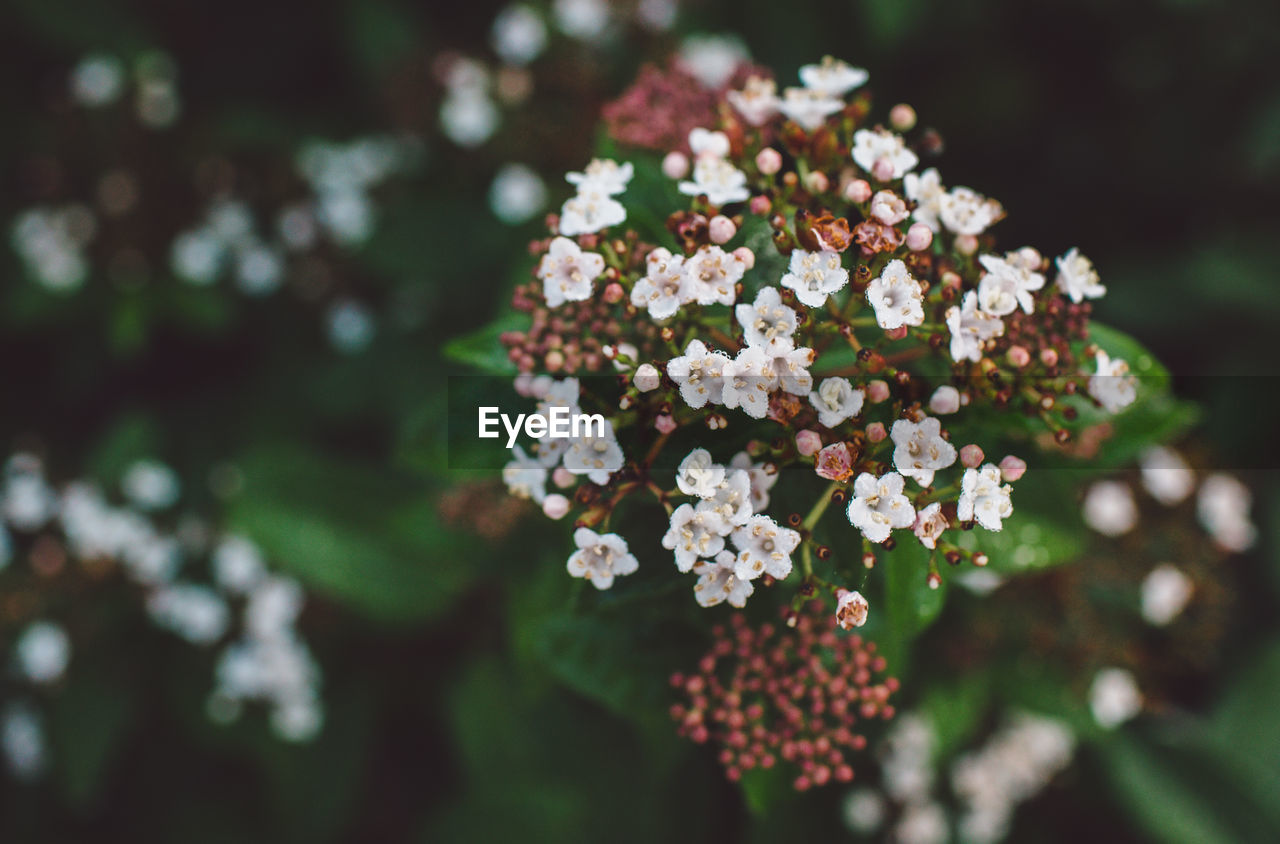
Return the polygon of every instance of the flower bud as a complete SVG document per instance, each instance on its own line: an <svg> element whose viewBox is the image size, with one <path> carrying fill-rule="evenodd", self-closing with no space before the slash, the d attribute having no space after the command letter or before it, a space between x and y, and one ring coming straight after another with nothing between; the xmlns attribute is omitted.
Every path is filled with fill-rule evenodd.
<svg viewBox="0 0 1280 844"><path fill-rule="evenodd" d="M542 507L545 515L554 520L558 520L562 518L569 512L570 506L570 501L563 495L554 493L545 496Z"/></svg>
<svg viewBox="0 0 1280 844"><path fill-rule="evenodd" d="M1013 482L1018 480L1022 477L1026 470L1026 463L1018 457L1011 455L1007 455L1000 462L999 466L1002 477L1006 482Z"/></svg>
<svg viewBox="0 0 1280 844"><path fill-rule="evenodd" d="M915 223L908 229L905 242L909 250L919 252L929 248L933 238L933 232L925 223Z"/></svg>
<svg viewBox="0 0 1280 844"><path fill-rule="evenodd" d="M658 388L660 381L660 374L656 367L649 363L643 363L637 368L633 377L633 383L640 392L648 392Z"/></svg>
<svg viewBox="0 0 1280 844"><path fill-rule="evenodd" d="M766 147L757 154L755 161L757 167L762 174L767 175L773 175L780 171L782 164L782 156L778 151L770 147Z"/></svg>
<svg viewBox="0 0 1280 844"><path fill-rule="evenodd" d="M553 472L551 477L556 486L563 489L573 486L576 482L576 476L571 472L562 466L558 466Z"/></svg>
<svg viewBox="0 0 1280 844"><path fill-rule="evenodd" d="M1029 365L1031 361L1031 357L1030 353L1024 346L1018 345L1012 345L1007 352L1007 357L1010 363L1017 368L1021 369Z"/></svg>
<svg viewBox="0 0 1280 844"><path fill-rule="evenodd" d="M861 204L867 202L872 197L872 190L869 184L864 180L859 179L850 182L846 187L844 191L844 195L847 200L856 204Z"/></svg>
<svg viewBox="0 0 1280 844"><path fill-rule="evenodd" d="M727 242L733 238L737 230L732 220L723 215L717 215L709 221L709 235L711 240L714 244L721 245Z"/></svg>
<svg viewBox="0 0 1280 844"><path fill-rule="evenodd" d="M805 178L805 185L806 189L813 193L824 193L829 189L830 185L828 177L821 171L811 171Z"/></svg>
<svg viewBox="0 0 1280 844"><path fill-rule="evenodd" d="M746 269L749 270L753 268L755 264L755 256L751 249L745 246L741 246L733 250L732 255L743 263Z"/></svg>
<svg viewBox="0 0 1280 844"><path fill-rule="evenodd" d="M873 443L878 443L884 440L887 436L887 432L884 425L878 421L867 426L866 433L868 440Z"/></svg>
<svg viewBox="0 0 1280 844"><path fill-rule="evenodd" d="M970 444L960 448L960 458L963 465L968 468L976 468L981 465L984 458L984 453L980 446L974 444Z"/></svg>
<svg viewBox="0 0 1280 844"><path fill-rule="evenodd" d="M960 409L960 392L953 386L945 385L940 387L934 392L929 401L929 407L932 412L939 415L953 414Z"/></svg>
<svg viewBox="0 0 1280 844"><path fill-rule="evenodd" d="M971 256L977 251L978 243L976 236L965 234L960 234L955 239L955 248L961 254L967 256Z"/></svg>
<svg viewBox="0 0 1280 844"><path fill-rule="evenodd" d="M764 195L752 196L749 202L749 209L751 213L760 216L766 216L772 211L772 204L770 198Z"/></svg>
<svg viewBox="0 0 1280 844"><path fill-rule="evenodd" d="M906 132L915 127L917 120L917 115L913 107L907 104L903 103L894 106L891 110L889 116L890 125L896 132Z"/></svg>
<svg viewBox="0 0 1280 844"><path fill-rule="evenodd" d="M684 154L678 151L674 151L667 154L662 161L662 171L665 176L670 179L679 179L683 178L687 175L689 168L689 160Z"/></svg>
<svg viewBox="0 0 1280 844"><path fill-rule="evenodd" d="M662 434L668 434L675 430L677 426L675 421L671 415L667 414L661 414L654 420L654 427Z"/></svg>
<svg viewBox="0 0 1280 844"><path fill-rule="evenodd" d="M887 157L883 157L876 160L872 168L872 174L875 179L880 182L887 182L893 179L895 168L893 161Z"/></svg>
<svg viewBox="0 0 1280 844"><path fill-rule="evenodd" d="M867 399L873 403L879 403L888 399L890 395L889 386L887 382L881 379L877 379L870 382L867 386L866 395Z"/></svg>
<svg viewBox="0 0 1280 844"><path fill-rule="evenodd" d="M815 431L807 429L799 431L796 435L796 444L798 452L804 456L810 456L818 452L822 447L820 435Z"/></svg>
<svg viewBox="0 0 1280 844"><path fill-rule="evenodd" d="M896 328L890 329L885 329L885 338L892 341L904 339L908 334L908 326L903 325Z"/></svg>
<svg viewBox="0 0 1280 844"><path fill-rule="evenodd" d="M615 304L621 301L625 295L625 291L619 283L615 282L608 283L603 292L603 297L604 301L610 304Z"/></svg>
<svg viewBox="0 0 1280 844"><path fill-rule="evenodd" d="M1040 359L1045 366L1050 367L1056 366L1058 362L1058 354L1056 350L1052 348L1046 348L1041 350L1040 355Z"/></svg>

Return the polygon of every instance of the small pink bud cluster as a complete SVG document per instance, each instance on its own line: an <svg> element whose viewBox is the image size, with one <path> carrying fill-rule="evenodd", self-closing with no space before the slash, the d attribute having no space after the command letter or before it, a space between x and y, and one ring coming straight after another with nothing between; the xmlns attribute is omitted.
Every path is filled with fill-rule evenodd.
<svg viewBox="0 0 1280 844"><path fill-rule="evenodd" d="M735 781L752 768L771 769L782 760L799 770L792 784L799 791L833 782L848 783L855 775L847 756L866 747L866 738L855 731L860 720L890 719L895 711L888 698L900 687L896 678L872 679L886 669L884 658L876 654L876 645L857 636L837 635L835 615L821 610L819 601L810 603L822 615L818 618L808 607L798 615L788 610L788 625L749 626L742 613L733 615L730 625L713 628L714 643L693 674L673 673L670 683L688 699L671 707L678 733L699 744L713 741L721 746L719 758L729 780Z"/></svg>

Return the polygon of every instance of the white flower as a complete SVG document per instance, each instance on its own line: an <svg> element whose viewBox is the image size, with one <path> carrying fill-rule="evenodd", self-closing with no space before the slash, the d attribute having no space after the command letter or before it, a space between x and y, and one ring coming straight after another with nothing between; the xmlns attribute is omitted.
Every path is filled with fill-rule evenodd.
<svg viewBox="0 0 1280 844"><path fill-rule="evenodd" d="M854 389L846 378L832 377L823 380L816 391L809 393L809 401L818 412L819 423L829 428L834 428L846 420L861 412L865 398L865 392L861 389Z"/></svg>
<svg viewBox="0 0 1280 844"><path fill-rule="evenodd" d="M46 482L39 461L28 455L20 454L10 459L5 469L5 482L0 501L0 514L19 530L32 531L46 524L57 512L58 504L56 495Z"/></svg>
<svg viewBox="0 0 1280 844"><path fill-rule="evenodd" d="M192 644L207 645L216 641L224 635L229 625L230 613L225 601L209 588L198 584L170 584L153 591L147 598L147 610L157 625L182 637Z"/></svg>
<svg viewBox="0 0 1280 844"><path fill-rule="evenodd" d="M793 346L792 337L797 326L797 314L793 309L782 304L777 288L765 287L760 290L752 304L738 304L735 308L735 316L743 331L745 341L750 346L759 346L774 355L790 350Z"/></svg>
<svg viewBox="0 0 1280 844"><path fill-rule="evenodd" d="M909 803L904 809L893 829L893 840L905 844L946 844L950 829L945 808L937 801Z"/></svg>
<svg viewBox="0 0 1280 844"><path fill-rule="evenodd" d="M605 33L610 21L610 11L608 3L603 0L553 0L552 9L556 25L562 32L572 38L589 42L599 40Z"/></svg>
<svg viewBox="0 0 1280 844"><path fill-rule="evenodd" d="M722 534L728 534L736 527L746 524L753 514L750 477L746 471L741 469L732 469L718 486L710 498L698 503L696 509L710 519L709 523Z"/></svg>
<svg viewBox="0 0 1280 844"><path fill-rule="evenodd" d="M884 129L871 130L861 129L854 133L854 144L851 155L855 163L866 172L870 173L874 171L877 161L888 160L892 166L891 180L901 178L916 166L918 159L914 152L907 148L901 136Z"/></svg>
<svg viewBox="0 0 1280 844"><path fill-rule="evenodd" d="M477 146L488 140L497 129L500 121L500 114L497 107L483 88L467 87L450 91L442 103L439 114L442 131L457 145L470 148Z"/></svg>
<svg viewBox="0 0 1280 844"><path fill-rule="evenodd" d="M918 423L903 419L896 420L892 425L890 436L895 445L893 464L904 476L912 478L924 488L932 483L936 470L946 468L955 462L957 455L955 447L942 436L940 422L935 418L927 417Z"/></svg>
<svg viewBox="0 0 1280 844"><path fill-rule="evenodd" d="M941 182L937 168L930 168L919 174L909 173L904 176L903 188L906 197L918 203L912 214L914 220L926 224L933 232L938 232L941 226L939 218L946 191Z"/></svg>
<svg viewBox="0 0 1280 844"><path fill-rule="evenodd" d="M673 316L682 304L692 300L687 294L688 287L683 274L685 259L680 255L672 255L666 248L656 248L646 258L646 275L638 280L631 293L631 301L634 306L646 309L654 320L662 320Z"/></svg>
<svg viewBox="0 0 1280 844"><path fill-rule="evenodd" d="M0 716L0 743L10 770L16 778L27 781L33 780L45 770L47 751L45 734L39 713L27 704L14 701L7 704Z"/></svg>
<svg viewBox="0 0 1280 844"><path fill-rule="evenodd" d="M260 550L253 542L242 536L232 534L222 539L214 549L211 558L215 583L225 592L235 595L247 594L263 579L266 570Z"/></svg>
<svg viewBox="0 0 1280 844"><path fill-rule="evenodd" d="M978 469L968 468L962 478L961 493L958 501L957 516L961 521L975 520L986 529L999 532L1002 528L1002 520L1012 515L1011 485L1003 484L999 467L989 462Z"/></svg>
<svg viewBox="0 0 1280 844"><path fill-rule="evenodd" d="M1045 282L1044 276L1031 270L1017 258L1017 253L1010 253L1005 260L991 255L981 255L978 260L987 271L978 286L979 305L985 312L999 316L1010 314L1020 306L1025 313L1030 314L1034 309L1034 299L1031 292L1041 289Z"/></svg>
<svg viewBox="0 0 1280 844"><path fill-rule="evenodd" d="M617 442L615 433L611 425L605 428L604 436L597 436L591 425L587 425L583 434L571 440L563 458L563 467L574 474L586 474L589 480L600 485L607 484L611 474L622 468L625 462L625 458L621 448Z"/></svg>
<svg viewBox="0 0 1280 844"><path fill-rule="evenodd" d="M512 4L501 11L494 20L491 32L491 42L495 51L502 60L510 64L519 66L526 65L543 52L547 41L546 27L540 15L529 6L518 4Z"/></svg>
<svg viewBox="0 0 1280 844"><path fill-rule="evenodd" d="M689 342L683 355L670 360L666 367L667 374L679 387L683 400L693 409L701 408L709 402L713 404L721 404L726 380L726 369L733 361L722 352L710 352L700 340L694 339Z"/></svg>
<svg viewBox="0 0 1280 844"><path fill-rule="evenodd" d="M930 550L935 549L937 540L950 526L949 520L942 512L940 502L934 502L919 511L912 527L913 532L922 544Z"/></svg>
<svg viewBox="0 0 1280 844"><path fill-rule="evenodd" d="M169 467L154 460L137 460L127 469L121 483L123 492L133 505L143 510L162 510L173 506L178 500L180 493L180 484L177 474Z"/></svg>
<svg viewBox="0 0 1280 844"><path fill-rule="evenodd" d="M698 127L691 130L688 139L690 149L696 159L722 159L728 156L731 148L729 138L724 132L710 130Z"/></svg>
<svg viewBox="0 0 1280 844"><path fill-rule="evenodd" d="M750 125L761 126L778 113L780 102L776 92L776 83L771 79L752 76L746 80L743 90L727 92L726 99Z"/></svg>
<svg viewBox="0 0 1280 844"><path fill-rule="evenodd" d="M924 320L923 295L919 283L910 275L903 261L896 259L888 263L878 278L872 280L866 291L867 301L874 309L878 325L886 330L922 324Z"/></svg>
<svg viewBox="0 0 1280 844"><path fill-rule="evenodd" d="M617 534L599 534L587 528L578 528L574 534L574 540L579 550L573 553L566 564L571 576L588 578L598 590L608 589L613 583L615 576L622 576L635 572L638 568L638 560L629 552L626 540Z"/></svg>
<svg viewBox="0 0 1280 844"><path fill-rule="evenodd" d="M629 162L625 162L620 165L612 159L593 159L583 172L571 172L566 175L566 180L577 187L579 193L588 190L596 191L611 196L624 192L634 173L633 165Z"/></svg>
<svg viewBox="0 0 1280 844"><path fill-rule="evenodd" d="M730 605L739 608L743 608L747 598L754 592L754 584L749 580L738 577L736 573L736 557L732 551L725 550L718 553L712 561L697 561L691 570L700 577L694 587L695 598L702 607L711 607L727 600Z"/></svg>
<svg viewBox="0 0 1280 844"><path fill-rule="evenodd" d="M511 449L513 459L505 465L502 471L502 477L510 494L516 497L530 499L539 504L546 498L545 487L548 475L547 468L539 461L529 457L521 446L517 445Z"/></svg>
<svg viewBox="0 0 1280 844"><path fill-rule="evenodd" d="M725 35L688 36L682 44L677 59L680 66L708 89L719 89L730 80L738 66L750 58L745 46L738 37Z"/></svg>
<svg viewBox="0 0 1280 844"><path fill-rule="evenodd" d="M778 525L768 516L754 515L742 526L734 530L731 538L738 551L735 566L735 575L742 580L753 580L765 572L777 580L783 580L790 574L792 567L790 555L799 545L801 538L798 532Z"/></svg>
<svg viewBox="0 0 1280 844"><path fill-rule="evenodd" d="M1163 446L1153 446L1144 451L1140 457L1141 474L1142 482L1148 493L1158 501L1167 506L1173 506L1185 500L1195 488L1195 474L1177 452Z"/></svg>
<svg viewBox="0 0 1280 844"><path fill-rule="evenodd" d="M869 609L869 604L866 598L856 591L843 591L838 600L836 611L836 617L838 625L846 630L856 627L862 627L866 622Z"/></svg>
<svg viewBox="0 0 1280 844"><path fill-rule="evenodd" d="M833 251L810 252L796 248L791 254L788 273L783 276L780 282L781 286L795 291L797 299L807 307L820 307L825 304L827 297L845 287L849 280L849 273L841 264L841 254Z"/></svg>
<svg viewBox="0 0 1280 844"><path fill-rule="evenodd" d="M595 232L624 222L626 218L625 208L608 194L592 186L586 185L576 195L565 202L561 210L558 234L565 236L574 236Z"/></svg>
<svg viewBox="0 0 1280 844"><path fill-rule="evenodd" d="M712 557L724 548L724 536L718 529L718 519L714 514L701 511L686 503L677 508L671 516L669 528L661 541L663 547L674 551L676 566L682 572L688 572L700 558Z"/></svg>
<svg viewBox="0 0 1280 844"><path fill-rule="evenodd" d="M1105 351L1098 349L1096 355L1097 373L1089 378L1087 388L1089 395L1096 399L1109 413L1117 413L1133 403L1136 399L1136 381L1129 373L1129 365L1122 358L1111 359Z"/></svg>
<svg viewBox="0 0 1280 844"><path fill-rule="evenodd" d="M939 199L938 218L942 225L955 234L976 236L982 233L1003 215L1003 210L999 202L987 198L966 187L956 187Z"/></svg>
<svg viewBox="0 0 1280 844"><path fill-rule="evenodd" d="M679 465L676 478L677 484L682 493L706 499L713 496L725 477L725 467L714 462L706 449L698 448L690 452Z"/></svg>
<svg viewBox="0 0 1280 844"><path fill-rule="evenodd" d="M499 170L491 184L489 195L490 209L499 220L510 225L518 225L530 220L546 206L547 192L543 179L531 168L521 163L507 163Z"/></svg>
<svg viewBox="0 0 1280 844"><path fill-rule="evenodd" d="M1238 553L1246 550L1254 544L1258 531L1249 518L1252 499L1249 489L1237 479L1224 474L1213 474L1203 481L1197 497L1197 512L1201 522L1217 543L1228 551Z"/></svg>
<svg viewBox="0 0 1280 844"><path fill-rule="evenodd" d="M1099 276L1090 260L1079 253L1078 249L1073 248L1055 261L1059 273L1056 280L1057 286L1074 302L1078 303L1087 298L1094 299L1105 295L1106 287L1100 283Z"/></svg>
<svg viewBox="0 0 1280 844"><path fill-rule="evenodd" d="M850 792L844 801L843 814L846 825L854 832L866 835L878 830L883 823L887 812L885 801L879 792L869 787L863 787Z"/></svg>
<svg viewBox="0 0 1280 844"><path fill-rule="evenodd" d="M633 378L633 382L637 390L641 392L649 392L659 388L661 381L661 376L659 371L653 364L646 362L639 365L636 369Z"/></svg>
<svg viewBox="0 0 1280 844"><path fill-rule="evenodd" d="M691 196L705 195L710 203L719 206L746 200L751 196L747 185L747 176L725 159L708 156L701 156L694 165L692 181L681 181L678 186L680 193Z"/></svg>
<svg viewBox="0 0 1280 844"><path fill-rule="evenodd" d="M1096 674L1090 690L1090 707L1095 720L1103 728L1114 729L1134 717L1141 711L1143 703L1142 696L1133 675L1129 671L1119 668L1103 668Z"/></svg>
<svg viewBox="0 0 1280 844"><path fill-rule="evenodd" d="M605 270L605 261L602 255L591 252L583 252L575 242L565 237L557 237L551 242L548 253L541 259L537 273L543 284L543 291L549 307L557 307L567 301L583 301L589 299L592 293L592 281Z"/></svg>
<svg viewBox="0 0 1280 844"><path fill-rule="evenodd" d="M803 84L810 89L832 97L843 97L850 91L866 83L870 74L864 69L855 67L826 55L820 63L802 66L799 71L799 76Z"/></svg>
<svg viewBox="0 0 1280 844"><path fill-rule="evenodd" d="M872 198L870 206L870 215L885 224L892 226L906 219L908 213L905 201L890 190L883 190L877 192Z"/></svg>
<svg viewBox="0 0 1280 844"><path fill-rule="evenodd" d="M879 478L869 473L861 473L854 481L854 496L847 507L847 515L851 524L859 530L868 541L880 543L888 539L892 529L909 527L914 523L916 514L909 500L903 493L905 482L902 476L894 472L889 472Z"/></svg>
<svg viewBox="0 0 1280 844"><path fill-rule="evenodd" d="M788 87L784 92L784 98L778 103L778 109L789 119L806 131L811 131L823 125L829 116L843 109L845 105L844 101L817 90L806 88Z"/></svg>
<svg viewBox="0 0 1280 844"><path fill-rule="evenodd" d="M814 362L815 354L811 348L802 347L773 355L771 369L777 379L777 386L786 392L795 395L806 396L813 387L813 380L807 369Z"/></svg>
<svg viewBox="0 0 1280 844"><path fill-rule="evenodd" d="M37 684L51 683L60 679L64 674L69 663L71 652L70 640L64 628L56 623L42 620L33 622L27 627L16 642L15 653L18 668L24 677Z"/></svg>
<svg viewBox="0 0 1280 844"><path fill-rule="evenodd" d="M84 106L95 107L105 106L117 101L123 92L126 78L126 72L121 61L115 56L108 54L92 54L83 58L72 71L70 85L73 99Z"/></svg>
<svg viewBox="0 0 1280 844"><path fill-rule="evenodd" d="M718 304L733 305L736 297L735 284L741 280L746 271L746 266L741 258L714 245L704 245L683 263L683 272L686 296L703 305Z"/></svg>
<svg viewBox="0 0 1280 844"><path fill-rule="evenodd" d="M946 313L946 322L951 335L950 348L951 357L957 362L964 360L978 362L981 358L986 342L992 338L1001 336L1004 331L1004 324L1000 318L979 310L977 292L971 290L965 294L961 307L951 306Z"/></svg>
<svg viewBox="0 0 1280 844"><path fill-rule="evenodd" d="M1181 613L1189 601L1194 590L1192 581L1176 567L1166 563L1158 566L1149 573L1143 582L1141 590L1141 606L1144 619L1152 625L1163 626L1168 624Z"/></svg>
<svg viewBox="0 0 1280 844"><path fill-rule="evenodd" d="M770 500L769 491L778 480L778 471L776 466L770 463L754 463L746 451L737 453L729 463L729 468L743 470L747 472L750 482L750 501L752 512L762 512L767 508Z"/></svg>
<svg viewBox="0 0 1280 844"><path fill-rule="evenodd" d="M1091 486L1086 493L1082 507L1082 515L1087 525L1092 529L1108 537L1117 537L1131 530L1138 523L1138 512L1129 485L1118 481L1098 481Z"/></svg>
<svg viewBox="0 0 1280 844"><path fill-rule="evenodd" d="M739 352L735 359L724 370L723 403L727 408L740 408L755 419L763 419L767 414L770 393L776 388L778 379L773 369L773 358L758 347L747 347Z"/></svg>
<svg viewBox="0 0 1280 844"><path fill-rule="evenodd" d="M956 413L961 405L961 397L957 388L950 385L942 385L932 395L929 401L929 408L934 414L945 415Z"/></svg>

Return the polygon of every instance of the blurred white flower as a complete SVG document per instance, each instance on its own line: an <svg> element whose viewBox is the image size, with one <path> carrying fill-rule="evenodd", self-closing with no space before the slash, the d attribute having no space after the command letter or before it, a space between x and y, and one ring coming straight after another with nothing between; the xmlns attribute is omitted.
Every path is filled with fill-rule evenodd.
<svg viewBox="0 0 1280 844"><path fill-rule="evenodd" d="M1153 625L1160 626L1167 625L1181 613L1191 599L1194 589L1192 581L1175 566L1166 563L1158 566L1150 572L1144 580L1141 589L1141 606L1144 619Z"/></svg>
<svg viewBox="0 0 1280 844"><path fill-rule="evenodd" d="M28 782L41 775L45 769L47 760L47 744L42 720L38 712L31 706L22 702L9 702L0 714L0 744L9 769L16 778Z"/></svg>
<svg viewBox="0 0 1280 844"><path fill-rule="evenodd" d="M331 345L338 351L350 354L362 351L372 342L376 328L373 315L364 305L353 300L343 300L333 304L327 315L328 334Z"/></svg>
<svg viewBox="0 0 1280 844"><path fill-rule="evenodd" d="M695 78L707 89L718 89L728 82L739 65L749 60L749 54L743 42L735 36L721 35L696 36L688 36L683 42L677 56L678 65Z"/></svg>
<svg viewBox="0 0 1280 844"><path fill-rule="evenodd" d="M177 473L167 465L153 460L138 460L131 464L126 470L121 482L122 491L131 504L142 510L162 510L172 507L180 498L181 486Z"/></svg>
<svg viewBox="0 0 1280 844"><path fill-rule="evenodd" d="M116 57L108 54L96 53L84 57L73 69L70 79L70 89L73 99L82 105L89 107L100 107L109 105L119 100L125 86L125 69L122 62Z"/></svg>
<svg viewBox="0 0 1280 844"><path fill-rule="evenodd" d="M1185 500L1195 488L1195 474L1177 452L1164 446L1155 446L1144 451L1140 457L1142 483L1149 494L1165 506L1173 506Z"/></svg>
<svg viewBox="0 0 1280 844"><path fill-rule="evenodd" d="M547 28L541 16L533 7L522 4L513 4L501 10L494 20L491 32L491 44L501 59L509 64L522 66L537 58L545 49L547 41Z"/></svg>
<svg viewBox="0 0 1280 844"><path fill-rule="evenodd" d="M1109 537L1117 537L1130 531L1138 522L1138 511L1130 487L1125 483L1118 481L1098 481L1090 486L1083 501L1082 514L1087 525L1097 532Z"/></svg>
<svg viewBox="0 0 1280 844"><path fill-rule="evenodd" d="M489 196L490 209L499 220L510 225L519 225L533 218L546 207L547 191L544 182L532 168L520 163L507 163L499 170L490 187Z"/></svg>
<svg viewBox="0 0 1280 844"><path fill-rule="evenodd" d="M230 620L230 612L225 601L209 588L198 584L183 583L163 586L150 594L147 599L147 609L154 622L159 626L180 636L193 644L206 645L215 642L226 633Z"/></svg>
<svg viewBox="0 0 1280 844"><path fill-rule="evenodd" d="M1142 697L1132 673L1124 669L1111 667L1102 669L1096 674L1090 690L1090 707L1096 722L1105 729L1113 729L1130 720L1141 711L1143 703Z"/></svg>
<svg viewBox="0 0 1280 844"><path fill-rule="evenodd" d="M29 624L17 640L15 647L17 666L22 675L34 683L42 684L56 682L64 675L71 657L71 644L69 636L61 625L51 621L39 620Z"/></svg>
<svg viewBox="0 0 1280 844"><path fill-rule="evenodd" d="M1230 552L1239 553L1251 547L1256 540L1257 530L1250 519L1252 496L1248 488L1234 477L1219 473L1208 476L1201 485L1197 498L1197 513L1202 524L1218 544Z"/></svg>
<svg viewBox="0 0 1280 844"><path fill-rule="evenodd" d="M557 28L570 37L586 41L598 41L605 34L610 22L610 11L608 3L603 0L553 0L552 9Z"/></svg>

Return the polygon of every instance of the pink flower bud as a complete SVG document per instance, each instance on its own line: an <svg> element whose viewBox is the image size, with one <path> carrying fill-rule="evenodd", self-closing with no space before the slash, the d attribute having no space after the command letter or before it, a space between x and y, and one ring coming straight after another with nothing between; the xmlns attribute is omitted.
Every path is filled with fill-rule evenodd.
<svg viewBox="0 0 1280 844"><path fill-rule="evenodd" d="M978 243L976 236L965 234L960 234L955 239L955 248L961 254L967 256L971 256L977 251Z"/></svg>
<svg viewBox="0 0 1280 844"><path fill-rule="evenodd" d="M615 304L623 300L625 293L624 288L617 282L612 282L607 284L603 292L603 297L604 301L610 304Z"/></svg>
<svg viewBox="0 0 1280 844"><path fill-rule="evenodd" d="M878 443L886 439L887 433L885 426L878 421L867 426L866 433L868 440L873 443Z"/></svg>
<svg viewBox="0 0 1280 844"><path fill-rule="evenodd" d="M815 469L816 473L824 479L836 481L847 481L853 474L853 458L847 445L843 441L822 448L818 453Z"/></svg>
<svg viewBox="0 0 1280 844"><path fill-rule="evenodd" d="M1026 246L1018 250L1018 255L1021 262L1030 268L1037 268L1042 264L1043 259L1040 253L1034 247Z"/></svg>
<svg viewBox="0 0 1280 844"><path fill-rule="evenodd" d="M889 340L900 340L905 338L908 334L908 326L904 325L896 328L885 330L885 337Z"/></svg>
<svg viewBox="0 0 1280 844"><path fill-rule="evenodd" d="M760 172L765 175L772 175L779 172L782 165L782 156L778 151L770 147L766 147L759 152L756 157L756 165Z"/></svg>
<svg viewBox="0 0 1280 844"><path fill-rule="evenodd" d="M1013 345L1008 350L1007 355L1009 362L1014 366L1018 368L1023 368L1029 365L1031 361L1031 356L1029 351L1024 347L1020 345Z"/></svg>
<svg viewBox="0 0 1280 844"><path fill-rule="evenodd" d="M558 520L562 518L569 512L570 506L569 499L560 494L553 493L545 496L542 507L545 515L554 520Z"/></svg>
<svg viewBox="0 0 1280 844"><path fill-rule="evenodd" d="M662 434L668 434L675 430L677 425L672 416L668 414L661 414L654 420L654 427Z"/></svg>
<svg viewBox="0 0 1280 844"><path fill-rule="evenodd" d="M895 168L893 161L886 157L875 160L872 170L872 175L878 181L883 182L887 182L893 179Z"/></svg>
<svg viewBox="0 0 1280 844"><path fill-rule="evenodd" d="M805 186L811 193L825 193L831 185L828 178L822 171L812 171L805 177Z"/></svg>
<svg viewBox="0 0 1280 844"><path fill-rule="evenodd" d="M879 403L884 401L889 398L890 394L889 386L887 382L881 379L877 379L870 382L867 386L866 398L873 403Z"/></svg>
<svg viewBox="0 0 1280 844"><path fill-rule="evenodd" d="M945 385L938 388L933 394L929 402L929 407L932 412L939 415L953 414L960 409L960 392L953 386Z"/></svg>
<svg viewBox="0 0 1280 844"><path fill-rule="evenodd" d="M930 247L933 237L933 232L925 223L915 223L908 229L906 237L906 246L912 251L923 251Z"/></svg>
<svg viewBox="0 0 1280 844"><path fill-rule="evenodd" d="M1026 470L1026 463L1018 457L1011 455L1007 455L1000 462L999 466L1003 479L1007 482L1013 482L1018 480L1022 477Z"/></svg>
<svg viewBox="0 0 1280 844"><path fill-rule="evenodd" d="M1055 366L1058 362L1058 354L1056 350L1051 348L1046 348L1041 350L1040 357L1041 360L1046 366L1051 367Z"/></svg>
<svg viewBox="0 0 1280 844"><path fill-rule="evenodd" d="M712 242L719 245L726 243L735 235L737 230L732 220L723 215L717 215L709 221L709 235Z"/></svg>
<svg viewBox="0 0 1280 844"><path fill-rule="evenodd" d="M917 115L914 109L909 105L904 103L896 105L891 109L889 116L890 125L896 132L906 132L915 127L917 120Z"/></svg>
<svg viewBox="0 0 1280 844"><path fill-rule="evenodd" d="M810 456L818 452L822 447L820 435L815 431L807 429L798 432L796 436L796 444L798 452L804 456Z"/></svg>
<svg viewBox="0 0 1280 844"><path fill-rule="evenodd" d="M753 268L755 264L755 255L747 246L742 246L733 250L732 255L743 263L746 269L749 270Z"/></svg>
<svg viewBox="0 0 1280 844"><path fill-rule="evenodd" d="M767 216L772 210L772 201L766 196L762 195L752 196L749 202L749 209L752 214L759 216Z"/></svg>
<svg viewBox="0 0 1280 844"><path fill-rule="evenodd" d="M576 484L576 476L571 472L562 466L558 466L553 472L551 477L554 484L559 488L566 489Z"/></svg>
<svg viewBox="0 0 1280 844"><path fill-rule="evenodd" d="M684 154L678 151L674 151L667 154L662 161L662 171L665 176L670 179L680 179L687 175L689 168L689 160Z"/></svg>
<svg viewBox="0 0 1280 844"><path fill-rule="evenodd" d="M968 444L960 449L960 458L963 465L968 468L976 468L982 464L984 457L983 449L975 444Z"/></svg>
<svg viewBox="0 0 1280 844"><path fill-rule="evenodd" d="M872 189L867 181L859 179L850 182L846 187L844 191L844 195L847 200L856 204L861 204L866 202L872 197Z"/></svg>
<svg viewBox="0 0 1280 844"><path fill-rule="evenodd" d="M633 383L640 392L648 392L658 388L660 384L660 374L656 367L649 363L643 363L636 370L633 377Z"/></svg>

